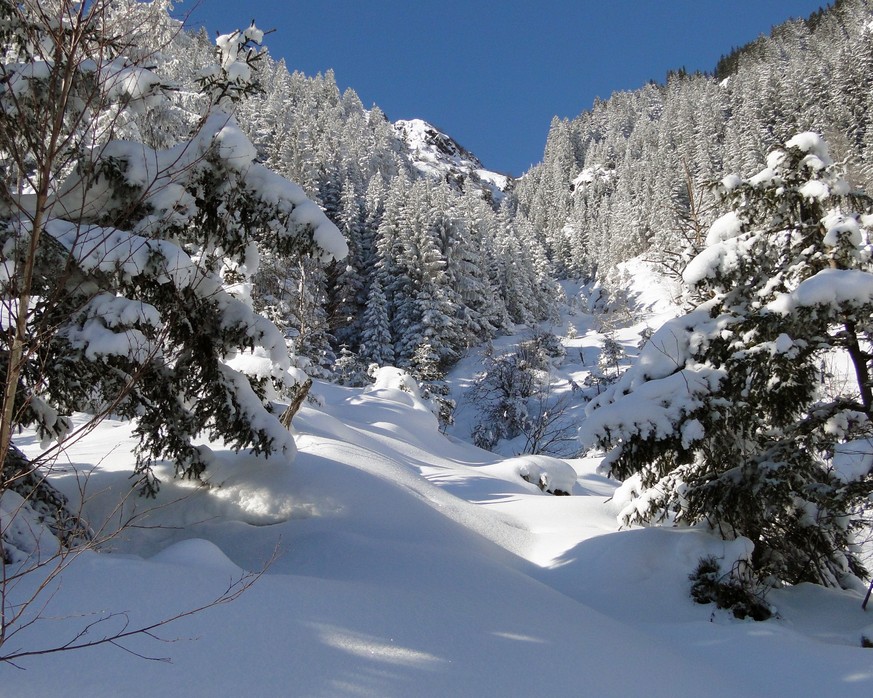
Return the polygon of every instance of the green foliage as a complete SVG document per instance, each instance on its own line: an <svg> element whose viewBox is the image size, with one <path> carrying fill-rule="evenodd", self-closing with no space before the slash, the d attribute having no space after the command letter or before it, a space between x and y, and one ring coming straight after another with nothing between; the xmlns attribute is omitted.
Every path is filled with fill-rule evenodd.
<svg viewBox="0 0 873 698"><path fill-rule="evenodd" d="M700 305L694 310L664 326L644 345L639 363L591 406L589 430L602 445L614 447L609 466L617 478L637 478L639 497L625 511L625 521L643 523L706 524L726 538L747 537L755 544L750 562L753 574L769 583L813 582L834 587L845 583L849 575L865 576L854 533L867 524L873 490L871 472L842 472L834 458L844 444L857 440L858 448L870 450L869 355L851 349L870 340L872 300L862 288L872 288L869 235L863 226L869 203L850 192L830 160L824 143L815 134L802 134L768 157L768 168L746 181L727 177L718 185L733 210L711 227L706 247L685 270L685 278ZM824 392L819 367L823 355L841 348L852 357L858 381L854 391L829 395ZM863 204L863 214L852 207Z"/></svg>
<svg viewBox="0 0 873 698"><path fill-rule="evenodd" d="M119 5L96 2L86 6L63 0L48 10L40 3L0 4L0 30L6 38L0 74L0 161L6 174L0 206L0 296L7 311L0 340L0 356L6 382L0 434L0 452L5 453L13 428L33 424L41 436L62 439L71 426L65 416L76 410L136 419L140 442L135 469L146 492L156 491L150 463L163 458L174 462L177 475L198 479L212 459L208 449L195 445L199 434L224 439L231 448L294 456L294 442L272 413L270 399L293 382L286 346L276 327L251 309L246 289L263 248L282 255L341 256L338 232L296 186L255 162L256 150L227 109L255 86L261 32L254 27L219 38L218 57L206 94L193 101L170 90L156 72L166 59L140 47L121 45L125 16ZM169 146L152 147L139 136L163 130ZM165 117L194 105L198 110L162 129ZM257 366L248 373L233 366L241 354ZM192 124L174 139L173 132L184 123ZM59 25L54 10L66 18Z"/></svg>
<svg viewBox="0 0 873 698"><path fill-rule="evenodd" d="M692 583L690 594L696 603L703 604L714 603L718 608L731 610L735 617L739 619L750 618L757 621L768 620L772 615L772 609L764 602L763 594L752 588L749 582L743 581L740 575L736 573L736 568L727 573L722 573L720 564L714 556L702 557L696 570L688 576Z"/></svg>

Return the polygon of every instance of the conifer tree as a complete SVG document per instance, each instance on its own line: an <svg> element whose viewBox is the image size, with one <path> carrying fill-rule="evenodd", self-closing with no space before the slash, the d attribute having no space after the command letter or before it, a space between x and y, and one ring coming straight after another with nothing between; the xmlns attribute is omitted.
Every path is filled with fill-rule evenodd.
<svg viewBox="0 0 873 698"><path fill-rule="evenodd" d="M360 336L363 310L366 304L366 283L362 268L365 263L363 232L363 220L364 213L362 202L350 181L346 180L343 189L341 202L342 206L339 218L339 227L345 238L349 247L349 254L344 264L338 266L334 274L335 278L330 290L334 299L331 325L334 329L333 333L339 345L356 344Z"/></svg>
<svg viewBox="0 0 873 698"><path fill-rule="evenodd" d="M873 272L869 232L870 206L866 197L853 196L830 159L824 142L815 134L803 132L769 155L766 169L744 181L731 175L720 182L721 195L733 209L711 226L704 250L687 266L684 276L699 304L695 309L660 328L642 349L638 363L593 404L583 430L589 439L615 448L607 461L614 476L635 481L636 496L623 512L625 522L705 523L726 538L746 537L755 546L750 563L759 580L770 583L807 581L832 586L845 585L849 576L866 574L852 537L869 512L873 482L869 467L847 467L840 453L855 446L868 449L871 432L870 354L860 347L869 346L873 305ZM829 395L820 384L819 365L824 354L844 349L852 359L856 377L855 390Z"/></svg>
<svg viewBox="0 0 873 698"><path fill-rule="evenodd" d="M441 428L445 429L453 423L453 413L456 405L455 401L448 397L450 391L445 379L445 375L440 366L441 358L431 345L427 339L417 347L410 361L410 374L417 382L421 390L422 398L431 402Z"/></svg>
<svg viewBox="0 0 873 698"><path fill-rule="evenodd" d="M393 365L395 359L388 304L377 276L372 280L368 298L367 307L364 314L363 327L361 338L361 346L359 354L362 361L374 363L380 366Z"/></svg>
<svg viewBox="0 0 873 698"><path fill-rule="evenodd" d="M141 442L135 467L146 490L155 490L149 464L157 457L174 461L178 475L198 477L210 461L208 450L193 443L199 432L222 437L234 448L293 456L294 442L270 411L269 395L292 381L284 340L273 324L251 310L247 284L258 266L258 248L329 258L342 257L347 247L336 229L298 187L256 162L256 150L232 116L234 105L256 90L262 33L255 26L218 37L213 66L199 75L202 113L192 115L186 137L168 146L136 140L136 135L158 131L139 128L171 101L173 93L137 50L126 56L122 38L109 32L113 2L0 2L0 32L5 54L0 66L0 148L4 177L0 213L0 287L7 329L0 336L4 382L0 418L0 463L4 460L16 428L33 424L41 435L62 440L71 427L66 416L76 409L135 418ZM192 103L180 95L176 111Z"/></svg>
<svg viewBox="0 0 873 698"><path fill-rule="evenodd" d="M359 357L355 354L345 345L343 345L338 356L333 368L334 375L337 383L353 387L361 387L366 385L370 382L366 370L367 367L360 361Z"/></svg>

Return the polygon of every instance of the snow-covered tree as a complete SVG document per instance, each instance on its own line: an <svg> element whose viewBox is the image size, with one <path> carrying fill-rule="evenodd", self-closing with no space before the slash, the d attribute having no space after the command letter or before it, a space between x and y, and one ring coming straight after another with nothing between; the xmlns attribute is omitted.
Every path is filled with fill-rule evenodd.
<svg viewBox="0 0 873 698"><path fill-rule="evenodd" d="M173 460L180 475L198 477L211 460L207 449L194 445L198 432L224 437L233 448L293 456L294 442L270 410L269 395L294 381L284 340L274 325L252 310L247 285L258 264L258 248L339 259L347 250L341 235L299 187L256 162L256 150L233 117L234 104L255 89L262 34L255 26L218 37L214 64L200 74L202 112L193 116L188 136L170 145L143 142L139 136L158 130L141 128L165 107L184 108L151 65L141 47L124 46L123 36L108 32L114 3L57 0L0 4L0 35L4 48L0 69L0 161L4 183L0 205L0 295L3 304L0 340L4 380L0 421L0 463L6 455L15 429L32 423L43 437L63 440L71 427L67 415L77 409L136 418L141 443L135 468L147 490L156 487L148 464L157 457Z"/></svg>
<svg viewBox="0 0 873 698"><path fill-rule="evenodd" d="M449 397L450 390L445 380L445 375L440 366L440 356L426 339L415 351L410 361L410 374L417 382L421 391L421 398L431 401L432 409L437 417L441 428L444 429L453 423L453 413L457 403Z"/></svg>
<svg viewBox="0 0 873 698"><path fill-rule="evenodd" d="M865 525L873 483L868 461L854 462L841 456L846 450L871 451L870 338L873 303L869 200L852 192L831 161L824 141L813 133L802 133L768 156L766 169L747 180L727 176L718 186L732 210L710 227L704 250L686 267L684 279L697 299L697 307L660 328L645 345L636 364L615 385L591 404L583 432L589 441L614 448L606 462L614 475L627 481L633 495L622 514L624 522L692 524L705 523L726 538L746 537L754 545L750 564L760 580L771 583L808 581L835 586L865 572L853 536L857 527ZM856 379L854 391L828 395L822 388L819 367L823 355L842 351L851 358Z"/></svg>
<svg viewBox="0 0 873 698"><path fill-rule="evenodd" d="M515 351L496 355L489 349L484 358L482 371L467 394L467 401L479 409L479 419L471 434L476 445L491 450L503 439L511 440L523 435L524 441L518 443L519 450L526 453L547 453L567 455L567 446L574 438L576 427L563 418L569 400L551 394L551 370L553 363L564 358L565 349L555 334L538 332L530 339L521 343Z"/></svg>
<svg viewBox="0 0 873 698"><path fill-rule="evenodd" d="M369 294L367 307L365 312L361 340L360 356L362 360L376 364L380 366L393 365L395 357L387 301L378 277L372 280Z"/></svg>
<svg viewBox="0 0 873 698"><path fill-rule="evenodd" d="M343 345L333 367L334 376L337 383L353 387L360 387L368 385L371 382L367 373L367 367L360 361L359 357L350 350L347 346Z"/></svg>

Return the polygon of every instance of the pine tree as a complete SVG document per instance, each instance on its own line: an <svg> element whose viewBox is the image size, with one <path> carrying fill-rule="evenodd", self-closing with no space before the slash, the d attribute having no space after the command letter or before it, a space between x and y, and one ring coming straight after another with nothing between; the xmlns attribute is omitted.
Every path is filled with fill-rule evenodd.
<svg viewBox="0 0 873 698"><path fill-rule="evenodd" d="M232 115L234 105L256 90L262 33L254 26L218 38L214 64L200 75L202 113L193 116L188 136L166 148L132 139L138 134L158 132L140 126L164 115L173 94L156 72L125 55L118 36L109 33L112 3L0 3L0 27L5 57L0 67L0 139L5 184L0 209L3 275L0 284L8 329L0 337L4 384L0 429L0 463L9 449L15 429L33 424L43 436L63 439L71 426L65 415L77 409L136 418L140 446L135 467L147 491L157 487L149 466L156 457L174 461L177 474L197 478L209 464L209 451L193 442L200 432L223 437L232 448L293 456L294 442L270 410L269 395L291 382L286 344L275 326L251 310L247 284L258 266L258 249L341 258L347 249L337 230L297 186L255 162L256 150ZM192 103L179 96L178 109Z"/></svg>
<svg viewBox="0 0 873 698"><path fill-rule="evenodd" d="M417 347L410 362L410 375L416 380L421 390L421 397L431 402L441 428L444 429L453 423L453 413L456 405L455 401L448 397L450 392L449 387L445 380L445 375L440 366L441 357L426 339L422 344Z"/></svg>
<svg viewBox="0 0 873 698"><path fill-rule="evenodd" d="M704 249L687 267L684 277L700 304L694 310L662 326L642 349L638 363L593 404L584 430L588 438L615 448L608 461L615 476L635 479L639 495L622 514L627 522L706 523L726 538L747 537L754 546L750 564L760 580L769 583L808 581L833 586L845 584L849 575L865 575L852 535L869 511L873 480L869 468L844 469L838 453L853 441L867 450L871 434L870 355L860 347L869 346L873 292L868 199L853 195L829 158L824 142L816 134L802 133L768 156L766 169L745 181L729 176L718 186L732 210L711 226ZM818 370L823 354L843 348L853 360L857 380L856 391L831 395L823 391Z"/></svg>
<svg viewBox="0 0 873 698"><path fill-rule="evenodd" d="M361 346L359 354L363 361L374 363L380 366L386 366L393 365L395 360L393 339L387 301L377 276L372 280L365 312L361 337Z"/></svg>
<svg viewBox="0 0 873 698"><path fill-rule="evenodd" d="M334 375L337 383L353 387L362 387L370 383L366 370L367 368L360 360L358 356L351 351L346 345L343 345L333 368Z"/></svg>
<svg viewBox="0 0 873 698"><path fill-rule="evenodd" d="M623 348L615 338L612 332L605 333L602 349L598 361L598 367L603 374L608 380L613 381L619 377L621 369L620 364L621 360L626 356Z"/></svg>
<svg viewBox="0 0 873 698"><path fill-rule="evenodd" d="M364 212L361 199L350 180L345 181L341 198L342 208L339 218L339 227L345 238L349 247L349 254L344 263L335 271L334 280L330 287L330 293L334 300L331 323L337 342L341 344L355 344L360 336L363 310L366 304L366 285L363 269L366 260L364 256L363 223Z"/></svg>

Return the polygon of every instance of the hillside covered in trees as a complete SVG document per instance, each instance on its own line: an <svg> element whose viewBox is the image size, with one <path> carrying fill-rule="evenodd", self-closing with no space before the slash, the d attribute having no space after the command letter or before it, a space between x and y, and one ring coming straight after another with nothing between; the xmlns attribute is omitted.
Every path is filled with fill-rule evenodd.
<svg viewBox="0 0 873 698"><path fill-rule="evenodd" d="M651 83L635 91L618 93L572 120L553 120L546 145L543 162L524 175L516 189L518 217L534 225L559 275L599 274L606 277L618 263L643 253L664 263L667 269L680 272L690 250L699 250L707 228L722 212L710 184L729 174L748 176L757 172L769 152L800 132L813 131L825 136L835 160L844 164L851 184L868 192L873 178L870 118L873 33L870 4L864 0L841 0L809 18L779 25L769 34L723 58L710 74L671 73L665 84Z"/></svg>
<svg viewBox="0 0 873 698"><path fill-rule="evenodd" d="M416 348L428 339L442 368L448 367L466 347L511 328L553 317L560 296L553 279L583 277L607 280L618 263L643 254L676 274L701 246L707 228L722 212L711 184L728 174L753 175L770 151L801 131L819 132L828 141L833 159L844 164L850 184L864 191L872 181L870 137L871 7L863 0L845 0L806 19L783 24L750 45L734 50L707 74L672 73L664 84L652 83L632 92L618 93L572 120L553 120L541 162L517 181L500 181L502 191L483 182L474 169L459 167L459 151L448 149L439 167L422 166L421 150L403 140L404 126L393 127L377 107L366 109L351 88L341 95L331 73L310 78L265 58L264 95L243 104L243 122L267 163L302 186L344 232L352 250L345 264L325 269L299 269L295 278L306 276L306 298L288 299L265 279L263 295L277 321L300 332L297 351L327 370L343 346L364 365L389 359L408 367Z"/></svg>

